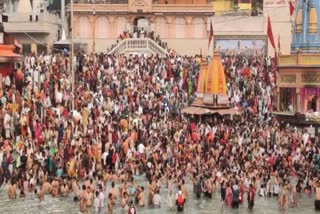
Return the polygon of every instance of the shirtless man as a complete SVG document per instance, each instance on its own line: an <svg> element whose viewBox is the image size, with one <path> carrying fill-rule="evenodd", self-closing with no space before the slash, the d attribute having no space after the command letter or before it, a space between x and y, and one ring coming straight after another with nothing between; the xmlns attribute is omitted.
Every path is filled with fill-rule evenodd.
<svg viewBox="0 0 320 214"><path fill-rule="evenodd" d="M141 193L140 191L138 198L139 202L139 206L142 207L144 206L144 188L142 185L141 189Z"/></svg>
<svg viewBox="0 0 320 214"><path fill-rule="evenodd" d="M49 194L51 191L51 184L47 181L45 181L42 186L42 187L44 194Z"/></svg>
<svg viewBox="0 0 320 214"><path fill-rule="evenodd" d="M12 181L11 184L9 188L8 189L8 195L9 199L16 199L17 195L16 191L16 187L14 183Z"/></svg>
<svg viewBox="0 0 320 214"><path fill-rule="evenodd" d="M316 211L320 211L320 181L318 181L320 180L316 181L315 185L314 185L316 189L315 203L314 203L315 205L315 209Z"/></svg>
<svg viewBox="0 0 320 214"><path fill-rule="evenodd" d="M108 198L108 214L112 214L113 212L114 201L113 200L113 196L110 192Z"/></svg>
<svg viewBox="0 0 320 214"><path fill-rule="evenodd" d="M112 182L111 187L110 194L112 194L112 199L115 201L117 198L116 189L115 188L115 184L116 183Z"/></svg>
<svg viewBox="0 0 320 214"><path fill-rule="evenodd" d="M80 208L80 212L82 213L86 213L87 211L87 205L86 207L87 201L87 194L85 185L83 185L82 188L82 192L80 194L80 205L79 203Z"/></svg>
<svg viewBox="0 0 320 214"><path fill-rule="evenodd" d="M90 187L91 186L87 187L87 207L92 207L93 203L93 192L92 192Z"/></svg>
<svg viewBox="0 0 320 214"><path fill-rule="evenodd" d="M188 194L184 179L182 181L181 190L185 200L187 201L188 198Z"/></svg>
<svg viewBox="0 0 320 214"><path fill-rule="evenodd" d="M65 182L61 187L61 192L62 196L67 196L67 195L69 191L69 189L67 183Z"/></svg>
<svg viewBox="0 0 320 214"><path fill-rule="evenodd" d="M52 189L52 193L53 197L58 197L59 191L58 187L59 189L59 183L55 178L52 182L52 186L51 184Z"/></svg>

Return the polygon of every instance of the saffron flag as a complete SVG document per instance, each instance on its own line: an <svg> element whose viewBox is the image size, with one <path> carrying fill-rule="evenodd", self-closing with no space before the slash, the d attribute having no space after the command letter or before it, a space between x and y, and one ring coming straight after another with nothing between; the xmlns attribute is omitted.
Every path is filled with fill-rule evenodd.
<svg viewBox="0 0 320 214"><path fill-rule="evenodd" d="M290 16L292 16L295 8L292 1L290 1L289 4L290 12Z"/></svg>
<svg viewBox="0 0 320 214"><path fill-rule="evenodd" d="M269 39L271 44L274 49L275 49L275 44L273 35L271 23L270 16L268 16L268 20L267 33L268 39Z"/></svg>
<svg viewBox="0 0 320 214"><path fill-rule="evenodd" d="M209 50L211 42L213 39L214 34L213 36L213 31L212 20L210 23L210 30L209 37L208 48Z"/></svg>

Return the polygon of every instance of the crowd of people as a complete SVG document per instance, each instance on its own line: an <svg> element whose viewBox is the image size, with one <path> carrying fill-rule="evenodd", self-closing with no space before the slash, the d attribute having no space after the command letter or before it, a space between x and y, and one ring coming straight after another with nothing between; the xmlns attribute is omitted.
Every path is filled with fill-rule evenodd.
<svg viewBox="0 0 320 214"><path fill-rule="evenodd" d="M168 47L167 43L162 41L160 38L160 35L156 35L154 31L148 31L143 28L139 28L135 27L134 31L132 33L129 31L124 31L120 34L119 34L116 44L112 45L110 49L111 50L122 40L129 38L134 39L143 38L147 38L151 39L157 43L158 45L166 50L170 50Z"/></svg>
<svg viewBox="0 0 320 214"><path fill-rule="evenodd" d="M301 192L311 193L316 188L316 209L320 207L320 185L317 179L320 162L318 138L313 138L306 130L290 126L284 126L273 117L272 112L276 107L275 93L276 87L273 61L266 57L223 56L222 61L226 72L228 93L230 105L242 112L242 116L204 116L200 118L181 114L180 110L195 100L197 96L197 80L199 76L201 60L200 56L190 57L172 54L164 58L156 56L116 56L104 54L79 53L75 58L75 94L72 94L72 86L69 57L63 54L29 54L13 73L4 78L0 93L1 107L0 118L3 122L1 126L0 153L0 184L7 189L8 197L12 199L36 193L41 203L44 199L44 195L49 193L53 197L66 197L71 194L78 203L81 212L106 210L112 214L115 206L119 206L130 213L136 213L139 207L147 206L159 208L165 203L172 209L183 210L185 201L191 202L202 197L212 198L216 191L220 192L222 202L228 207L237 208L246 201L249 209L253 208L256 195L277 198L282 211L298 205L297 194ZM147 183L138 185L134 178L144 177ZM166 199L160 193L164 190L169 191ZM193 185L193 192L188 192L187 185Z"/></svg>

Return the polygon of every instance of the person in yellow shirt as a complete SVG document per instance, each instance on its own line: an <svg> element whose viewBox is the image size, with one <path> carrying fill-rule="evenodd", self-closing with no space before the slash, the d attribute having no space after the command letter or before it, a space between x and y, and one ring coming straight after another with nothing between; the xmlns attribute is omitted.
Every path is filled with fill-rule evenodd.
<svg viewBox="0 0 320 214"><path fill-rule="evenodd" d="M128 130L128 121L125 119L121 119L120 121L120 125L123 131L127 132Z"/></svg>
<svg viewBox="0 0 320 214"><path fill-rule="evenodd" d="M87 132L87 128L89 121L89 111L87 107L88 106L84 106L82 109L82 113L81 111L82 117L82 123L84 130L85 135Z"/></svg>

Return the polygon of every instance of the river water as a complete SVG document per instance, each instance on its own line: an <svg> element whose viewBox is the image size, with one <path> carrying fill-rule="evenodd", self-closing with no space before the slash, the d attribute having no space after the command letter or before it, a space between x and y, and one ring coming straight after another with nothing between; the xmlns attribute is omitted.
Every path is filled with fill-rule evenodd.
<svg viewBox="0 0 320 214"><path fill-rule="evenodd" d="M65 197L54 198L46 194L44 202L40 205L37 197L33 194L28 193L25 199L18 198L15 200L9 200L7 196L7 192L4 188L0 188L0 214L20 213L27 214L49 213L47 214L63 213L74 214L79 213L79 203L74 202L71 193L69 196ZM188 183L188 190L191 197L186 204L185 209L183 213L188 214L234 214L244 214L248 213L253 214L270 214L283 213L279 209L276 199L272 198L261 198L257 195L256 198L255 205L253 211L248 211L246 202L237 210L225 207L220 201L220 196L219 187L211 200L204 197L198 200L192 196L192 187ZM307 214L316 213L314 209L314 196L308 196L304 194L298 194L298 208L289 208L288 213ZM178 213L174 210L170 210L166 203L167 192L165 188L161 188L162 204L162 208L150 208L146 207L142 208L137 207L137 214L153 214ZM125 214L128 212L120 207L119 201L117 201L114 210L114 214ZM146 186L147 183L144 181L144 177L135 177L136 182L140 185ZM107 207L105 206L104 210L99 213L107 213ZM145 192L145 198L147 198L147 194ZM109 185L106 190L110 189ZM95 212L89 211L90 214Z"/></svg>

